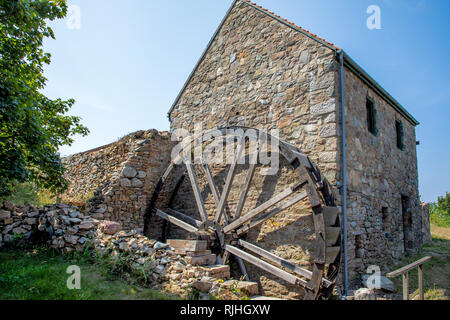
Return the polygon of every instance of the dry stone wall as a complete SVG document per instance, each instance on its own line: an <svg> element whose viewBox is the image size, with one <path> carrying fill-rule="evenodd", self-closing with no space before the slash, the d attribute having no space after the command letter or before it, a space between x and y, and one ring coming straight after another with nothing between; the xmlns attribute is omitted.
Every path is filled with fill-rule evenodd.
<svg viewBox="0 0 450 320"><path fill-rule="evenodd" d="M117 142L94 150L70 156L62 160L66 169L66 177L70 184L67 192L61 195L62 202L82 205L98 219L105 219L120 222L123 228L127 230L138 228L143 229L145 211L156 184L170 161L172 143L168 132L159 133L156 129L147 131L141 131L128 135Z"/></svg>

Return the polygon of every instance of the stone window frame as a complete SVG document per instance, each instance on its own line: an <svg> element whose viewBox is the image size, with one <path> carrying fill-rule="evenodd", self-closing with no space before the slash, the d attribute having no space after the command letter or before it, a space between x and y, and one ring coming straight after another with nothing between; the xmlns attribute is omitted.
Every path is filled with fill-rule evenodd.
<svg viewBox="0 0 450 320"><path fill-rule="evenodd" d="M377 111L375 103L375 100L368 95L366 97L366 103L367 123L367 128L370 133L375 136L379 135L378 134L377 123Z"/></svg>

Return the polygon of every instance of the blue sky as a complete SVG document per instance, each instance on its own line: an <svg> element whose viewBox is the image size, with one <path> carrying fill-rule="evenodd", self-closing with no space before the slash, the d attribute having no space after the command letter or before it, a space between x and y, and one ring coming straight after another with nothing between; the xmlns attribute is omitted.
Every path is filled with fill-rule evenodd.
<svg viewBox="0 0 450 320"><path fill-rule="evenodd" d="M45 69L48 83L45 93L51 97L73 98L77 101L70 113L83 117L84 124L92 130L88 137L77 137L72 147L62 147L61 154L66 155L94 148L114 141L130 132L146 129L168 130L167 112L188 76L233 0L173 0L167 1L145 0L69 0L68 4L80 7L80 29L68 29L67 19L51 23L57 39L45 41L45 49L52 54L52 64ZM450 191L450 69L450 43L447 36L450 31L450 0L349 0L345 1L325 0L258 0L258 4L340 46L405 107L421 124L417 129L419 172L420 193L423 201L434 201L438 196ZM371 5L378 5L381 10L381 30L370 30L366 27L367 9Z"/></svg>

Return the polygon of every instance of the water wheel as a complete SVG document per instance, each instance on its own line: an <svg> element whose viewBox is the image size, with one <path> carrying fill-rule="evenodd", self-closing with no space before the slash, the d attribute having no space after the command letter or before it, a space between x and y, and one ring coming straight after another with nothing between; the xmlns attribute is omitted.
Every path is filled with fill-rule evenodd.
<svg viewBox="0 0 450 320"><path fill-rule="evenodd" d="M197 137L187 137L180 143L179 151L157 184L145 216L145 234L149 234L149 230L152 218L157 217L163 220L160 232L160 240L165 241L169 226L173 225L184 230L190 239L198 239L209 240L211 248L217 255L220 263L226 263L231 256L238 264L240 271L248 281L249 277L243 261L289 283L305 290L304 298L310 300L330 298L339 270L341 246L341 229L338 209L329 183L312 161L296 147L288 143L257 129L242 127L230 127L209 131ZM248 233L300 202L307 203L313 227L313 257L309 268L305 268L279 256L247 240ZM295 181L280 192L261 203L247 205L247 197L258 166L262 166L259 155L263 144L276 146L276 150L270 150L272 156L275 152L290 168L290 179ZM225 141L232 144L234 157L226 166L222 166L223 177L220 182L211 169L214 164L207 160L203 154L195 159L195 139L207 147L218 148L211 141ZM196 211L195 215L172 208L182 183L187 183L193 194L190 212ZM213 201L213 209L206 210L204 195L198 176L204 177L204 190L208 189ZM230 192L237 172L240 172L239 193L234 200L230 200ZM170 188L164 208L158 207L159 199L164 188ZM256 149L249 146L253 137L256 142ZM241 165L239 159L253 159Z"/></svg>

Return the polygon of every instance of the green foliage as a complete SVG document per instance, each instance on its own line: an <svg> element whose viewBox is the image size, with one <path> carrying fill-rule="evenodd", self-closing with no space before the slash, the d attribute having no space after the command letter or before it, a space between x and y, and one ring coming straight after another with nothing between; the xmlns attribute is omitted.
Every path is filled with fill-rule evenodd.
<svg viewBox="0 0 450 320"><path fill-rule="evenodd" d="M450 193L446 193L445 198L444 196L438 197L438 201L436 203L432 203L430 204L430 208L431 222L437 226L442 227L450 227Z"/></svg>
<svg viewBox="0 0 450 320"><path fill-rule="evenodd" d="M104 271L99 264L94 264L92 260L94 256L92 250L88 249L83 253L70 256L63 256L48 248L34 248L7 250L0 250L0 300L123 300L127 299L148 300L169 300L175 298L170 295L151 289L132 284L120 279L108 280L98 271ZM65 272L70 265L78 265L81 269L81 290L69 290L65 284L69 275Z"/></svg>
<svg viewBox="0 0 450 320"><path fill-rule="evenodd" d="M39 207L56 203L56 196L49 191L45 189L41 190L32 183L28 182L22 183L15 181L10 184L11 195L0 197L0 203L3 201L8 201L13 203L17 205L31 205Z"/></svg>
<svg viewBox="0 0 450 320"><path fill-rule="evenodd" d="M46 21L64 18L68 10L65 0L0 0L0 195L9 195L15 181L20 183L28 181L38 186L49 190L53 192L65 189L67 185L63 177L63 168L58 151L60 146L73 144L72 137L77 134L86 135L89 129L80 124L80 117L66 115L74 103L74 100L49 99L41 93L45 86L47 80L43 75L43 66L50 63L50 54L43 51L42 47L44 38L55 38L52 29L46 25Z"/></svg>

